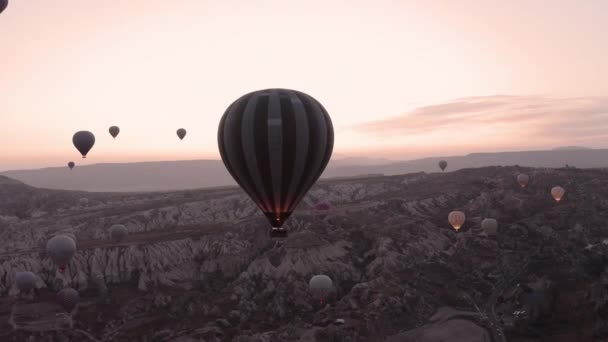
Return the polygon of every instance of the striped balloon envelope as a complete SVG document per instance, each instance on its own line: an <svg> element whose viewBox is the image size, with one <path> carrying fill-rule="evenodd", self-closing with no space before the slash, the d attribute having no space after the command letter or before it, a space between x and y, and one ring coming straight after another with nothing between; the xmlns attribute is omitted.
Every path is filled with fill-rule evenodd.
<svg viewBox="0 0 608 342"><path fill-rule="evenodd" d="M221 119L218 130L218 143L221 156L226 168L235 180L264 213L275 230L280 229L306 193L318 179L328 164L333 150L334 134L331 119L324 107L314 98L299 91L284 89L267 89L249 93L238 99L229 106Z"/></svg>
<svg viewBox="0 0 608 342"><path fill-rule="evenodd" d="M74 309L78 303L80 298L78 291L72 288L65 288L58 292L57 296L57 300L58 304L64 308L68 313Z"/></svg>

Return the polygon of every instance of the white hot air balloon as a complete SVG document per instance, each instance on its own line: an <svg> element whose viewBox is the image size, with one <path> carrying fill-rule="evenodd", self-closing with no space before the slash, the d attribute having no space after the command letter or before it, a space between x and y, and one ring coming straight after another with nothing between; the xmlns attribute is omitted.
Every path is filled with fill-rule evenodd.
<svg viewBox="0 0 608 342"><path fill-rule="evenodd" d="M328 294L329 295L333 288L333 284L332 279L325 275L315 275L310 279L309 284L309 289L312 295L315 300L319 300L322 305L327 301Z"/></svg>
<svg viewBox="0 0 608 342"><path fill-rule="evenodd" d="M128 233L127 229L124 225L120 224L114 224L110 229L110 234L113 240L118 242L123 240L127 237Z"/></svg>
<svg viewBox="0 0 608 342"><path fill-rule="evenodd" d="M484 232L489 236L495 236L497 235L497 231L498 225L497 220L492 218L487 218L482 221L481 226Z"/></svg>
<svg viewBox="0 0 608 342"><path fill-rule="evenodd" d="M76 251L76 243L73 238L66 235L59 235L55 236L48 241L46 247L47 253L50 257L54 263L58 265L60 272L64 272L66 266L71 260Z"/></svg>
<svg viewBox="0 0 608 342"><path fill-rule="evenodd" d="M35 288L36 280L36 276L31 272L18 272L16 275L15 282L19 290L22 294L26 294L33 290Z"/></svg>

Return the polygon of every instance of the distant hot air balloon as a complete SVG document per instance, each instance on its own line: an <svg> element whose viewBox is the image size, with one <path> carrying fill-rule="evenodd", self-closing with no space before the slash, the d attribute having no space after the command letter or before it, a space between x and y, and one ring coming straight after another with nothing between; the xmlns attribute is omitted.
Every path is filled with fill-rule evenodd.
<svg viewBox="0 0 608 342"><path fill-rule="evenodd" d="M17 272L15 280L15 282L18 288L21 293L26 294L33 290L35 287L36 281L36 277L33 272L29 272L25 271L27 272Z"/></svg>
<svg viewBox="0 0 608 342"><path fill-rule="evenodd" d="M321 210L323 211L330 210L330 204L326 202L321 202L317 204L316 207L317 210Z"/></svg>
<svg viewBox="0 0 608 342"><path fill-rule="evenodd" d="M284 89L267 89L249 93L238 99L228 107L220 122L218 132L218 145L223 162L234 179L260 208L272 225L271 237L286 236L286 231L281 228L303 197L317 180L327 165L332 154L334 138L332 122L327 112L319 102L312 97L299 91Z"/></svg>
<svg viewBox="0 0 608 342"><path fill-rule="evenodd" d="M89 202L88 198L82 198L80 199L79 200L79 204L82 206L87 206Z"/></svg>
<svg viewBox="0 0 608 342"><path fill-rule="evenodd" d="M565 193L565 189L559 186L556 186L551 189L551 194L555 201L558 202L561 200Z"/></svg>
<svg viewBox="0 0 608 342"><path fill-rule="evenodd" d="M449 213L448 218L449 223L453 226L453 228L457 231L461 228L464 223L466 218L465 214L461 211L453 211Z"/></svg>
<svg viewBox="0 0 608 342"><path fill-rule="evenodd" d="M46 247L47 253L50 257L53 262L58 265L60 272L64 272L67 265L71 260L76 251L76 242L71 237L64 235L55 236L48 241Z"/></svg>
<svg viewBox="0 0 608 342"><path fill-rule="evenodd" d="M112 126L109 128L109 132L113 138L117 138L115 137L119 134L120 130L118 126Z"/></svg>
<svg viewBox="0 0 608 342"><path fill-rule="evenodd" d="M320 304L325 304L327 300L328 295L330 294L333 289L333 283L330 277L323 275L315 275L310 279L309 284L309 289L312 295L315 300L319 300Z"/></svg>
<svg viewBox="0 0 608 342"><path fill-rule="evenodd" d="M440 160L438 164L442 171L444 171L448 164L447 161L443 160Z"/></svg>
<svg viewBox="0 0 608 342"><path fill-rule="evenodd" d="M120 224L114 224L110 229L110 234L113 240L117 241L121 241L125 239L126 238L128 234L128 230L127 229L124 225Z"/></svg>
<svg viewBox="0 0 608 342"><path fill-rule="evenodd" d="M517 176L517 181L522 188L525 188L528 184L529 180L529 176L525 174L522 173Z"/></svg>
<svg viewBox="0 0 608 342"><path fill-rule="evenodd" d="M87 154L91 149L95 142L95 136L91 132L85 131L80 131L75 133L73 137L73 144L82 155L85 159Z"/></svg>
<svg viewBox="0 0 608 342"><path fill-rule="evenodd" d="M180 141L181 139L182 141L186 134L187 133L185 129L182 128L178 129L176 133L177 133L177 135L180 139Z"/></svg>
<svg viewBox="0 0 608 342"><path fill-rule="evenodd" d="M58 292L57 297L57 301L60 306L68 313L72 312L79 302L80 297L78 291L72 288L65 288Z"/></svg>
<svg viewBox="0 0 608 342"><path fill-rule="evenodd" d="M5 10L8 5L8 0L0 0L0 13L1 13Z"/></svg>
<svg viewBox="0 0 608 342"><path fill-rule="evenodd" d="M496 219L490 218L485 218L481 223L481 227L485 232L488 236L493 236L497 235L497 230L498 224Z"/></svg>
<svg viewBox="0 0 608 342"><path fill-rule="evenodd" d="M71 170L74 168L75 164L73 161L70 161L68 164L68 166L70 169Z"/></svg>

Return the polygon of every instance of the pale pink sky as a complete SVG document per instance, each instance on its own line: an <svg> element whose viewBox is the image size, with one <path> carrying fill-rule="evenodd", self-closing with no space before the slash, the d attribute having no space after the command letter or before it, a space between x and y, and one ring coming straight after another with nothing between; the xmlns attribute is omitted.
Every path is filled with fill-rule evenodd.
<svg viewBox="0 0 608 342"><path fill-rule="evenodd" d="M248 91L272 87L294 88L310 94L322 102L332 116L336 135L335 152L344 155L375 155L399 159L499 150L543 149L561 145L608 146L608 1L503 0L487 1L388 1L384 0L242 1L156 0L90 1L77 0L11 0L0 20L0 170L64 165L70 160L82 163L218 158L216 132L222 112L234 100ZM73 132L91 129L98 141L86 160L81 159L71 142ZM122 128L115 142L106 131L113 124ZM183 142L174 133L181 126L189 131Z"/></svg>

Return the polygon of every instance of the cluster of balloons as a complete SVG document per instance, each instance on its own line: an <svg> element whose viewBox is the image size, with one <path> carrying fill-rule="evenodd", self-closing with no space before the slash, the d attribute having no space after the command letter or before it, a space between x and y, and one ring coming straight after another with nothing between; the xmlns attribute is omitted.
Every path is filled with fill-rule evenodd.
<svg viewBox="0 0 608 342"><path fill-rule="evenodd" d="M78 131L73 135L72 140L73 144L82 156L82 158L86 158L87 155L95 144L95 138L94 134L89 131ZM120 132L120 128L117 126L110 126L109 131L110 135L115 139ZM186 130L182 128L179 128L176 133L180 140L183 140L186 134ZM75 163L72 161L68 162L68 166L71 170L75 167Z"/></svg>
<svg viewBox="0 0 608 342"><path fill-rule="evenodd" d="M77 250L77 245L75 239L67 235L58 235L51 238L47 243L46 248L47 254L56 266L60 273L64 273L67 267ZM57 293L57 301L67 312L71 312L75 307L79 300L79 296L78 291L72 288L65 288ZM21 294L28 294L35 288L36 282L36 277L34 273L27 271L16 273L15 283ZM109 230L111 238L116 242L123 241L128 235L128 230L123 224L116 224L111 226Z"/></svg>
<svg viewBox="0 0 608 342"><path fill-rule="evenodd" d="M453 211L448 214L448 220L452 227L457 231L462 227L466 219L465 214L461 211ZM496 220L491 218L487 218L482 221L481 226L488 236L495 236L497 233L497 229L498 225ZM563 197L565 193L565 189L560 186L555 186L550 190L551 195L556 202L560 202ZM518 184L523 188L527 186L529 182L529 176L523 173L518 175L516 179Z"/></svg>
<svg viewBox="0 0 608 342"><path fill-rule="evenodd" d="M316 182L326 167L332 155L334 140L333 126L330 116L322 105L311 96L299 91L287 89L266 89L248 93L234 101L227 109L220 120L218 130L218 146L223 163L233 178L255 203L267 218L272 228L270 232L271 237L283 237L288 236L283 225L308 191ZM95 136L90 131L80 131L75 133L72 140L74 145L84 159L95 143ZM115 138L121 130L116 126L111 126L109 132ZM187 130L181 128L176 131L179 138L184 139ZM72 169L75 163L71 162L67 165Z"/></svg>

